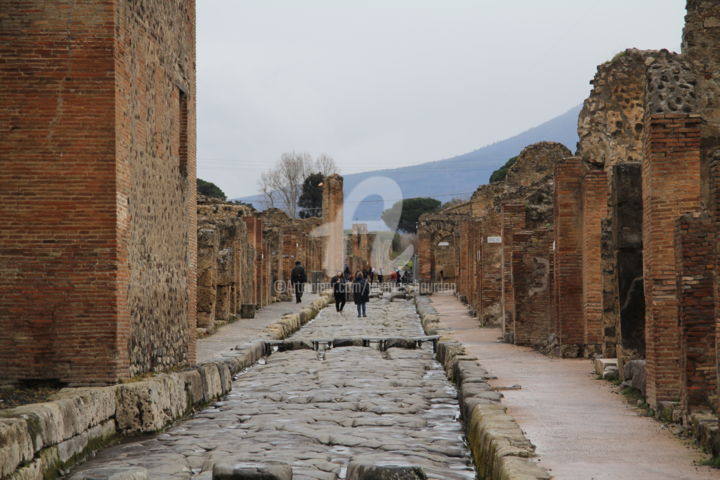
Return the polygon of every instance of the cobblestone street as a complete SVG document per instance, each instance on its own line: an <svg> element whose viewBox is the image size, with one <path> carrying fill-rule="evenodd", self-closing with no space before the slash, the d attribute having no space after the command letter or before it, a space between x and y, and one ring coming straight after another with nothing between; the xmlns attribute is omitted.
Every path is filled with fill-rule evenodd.
<svg viewBox="0 0 720 480"><path fill-rule="evenodd" d="M108 448L81 467L80 471L101 466L115 467L138 466L146 468L152 479L210 479L213 463L272 460L292 464L295 479L344 479L348 461L399 462L422 466L430 479L474 479L475 473L464 441L455 389L446 379L444 371L434 359L431 346L427 343L421 350L390 348L385 352L363 347L343 347L329 350L324 361L319 361L314 351L307 349L273 353L264 365L258 365L241 373L234 382L232 392L223 400L161 434ZM355 338L373 336L423 336L412 301L374 299L368 304L368 318L357 318L353 304L348 304L343 315L336 313L334 307L327 308L289 339L307 341L320 338Z"/></svg>

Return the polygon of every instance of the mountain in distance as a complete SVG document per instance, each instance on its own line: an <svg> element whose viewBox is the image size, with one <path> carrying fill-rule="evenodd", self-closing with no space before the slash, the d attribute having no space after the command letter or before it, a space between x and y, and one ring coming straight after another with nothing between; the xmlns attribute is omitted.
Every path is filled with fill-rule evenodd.
<svg viewBox="0 0 720 480"><path fill-rule="evenodd" d="M578 141L577 130L577 119L582 106L576 106L563 114L515 136L451 158L398 168L378 170L344 175L344 194L345 198L344 217L345 228L351 228L353 223L367 223L369 230L388 230L381 218L384 203L379 195L366 195L353 190L362 182L366 181L370 191L374 188L383 190L391 204L400 199L396 190L387 179L393 180L400 187L401 198L428 197L436 198L443 203L455 198L467 200L479 185L487 183L492 172L501 166L510 158L518 154L526 146L541 141L555 141L565 145L574 153ZM257 208L262 210L264 206L262 194L234 199L253 204ZM394 196L387 193L394 191Z"/></svg>

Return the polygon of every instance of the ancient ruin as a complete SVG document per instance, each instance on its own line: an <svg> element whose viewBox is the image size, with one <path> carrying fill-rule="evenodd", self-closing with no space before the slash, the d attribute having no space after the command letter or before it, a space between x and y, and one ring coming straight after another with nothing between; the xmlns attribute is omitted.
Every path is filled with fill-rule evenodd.
<svg viewBox="0 0 720 480"><path fill-rule="evenodd" d="M332 173L322 183L322 216L298 219L275 207L259 212L246 205L195 195L195 2L146 0L67 4L60 2L1 2L0 141L0 385L66 387L44 402L0 410L0 479L56 478L93 452L128 435L157 433L183 418L201 413L161 434L107 450L72 479L111 478L118 471L136 478L246 478L235 470L271 470L276 478L369 478L378 471L435 478L549 479L552 475L536 462L534 445L500 402L503 390L523 387L491 385L492 376L452 333L423 287L430 284L452 285L472 316L473 328L498 327L502 346L530 346L552 357L592 359L599 378L616 378L637 389L648 412L692 434L716 458L720 458L720 321L720 241L720 1L689 0L681 53L627 49L598 67L578 120L579 143L575 152L556 142L527 145L513 160L504 179L478 187L469 200L420 216L417 237L419 282L384 296L374 284L369 319L328 308L333 293L323 285L338 271L388 267L388 239L361 222L343 230L343 177ZM214 353L213 334L266 314L279 316ZM291 302L290 276L298 260L309 275L306 303ZM262 463L281 453L288 466Z"/></svg>
<svg viewBox="0 0 720 480"><path fill-rule="evenodd" d="M585 102L578 121L579 145L574 157L563 148L530 146L520 155L504 181L480 187L462 213L454 207L438 214L426 215L420 223L421 272L424 280L438 279L437 264L458 282L458 294L472 307L484 324L501 323L506 339L520 345L531 345L554 355L616 358L620 376L625 375L624 364L643 359L647 401L659 412L670 412L677 419L694 411L719 407L717 390L718 368L717 292L716 176L718 108L714 102L719 85L711 66L718 64L718 29L714 24L720 13L716 3L690 0L682 52L625 50L598 68L590 97Z"/></svg>
<svg viewBox="0 0 720 480"><path fill-rule="evenodd" d="M105 2L70 6L54 2L2 2L0 55L5 63L0 78L3 100L0 110L2 167L0 172L0 331L0 378L5 381L33 380L77 385L114 383L144 372L195 363L196 294L195 91L195 12L193 3L143 2ZM149 24L143 18L164 19Z"/></svg>

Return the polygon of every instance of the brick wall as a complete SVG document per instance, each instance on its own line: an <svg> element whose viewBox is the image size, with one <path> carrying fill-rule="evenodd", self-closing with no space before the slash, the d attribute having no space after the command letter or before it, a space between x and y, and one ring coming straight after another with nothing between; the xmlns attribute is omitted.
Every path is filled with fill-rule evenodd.
<svg viewBox="0 0 720 480"><path fill-rule="evenodd" d="M554 207L555 231L555 305L556 332L561 346L561 356L575 357L583 354L584 332L582 297L582 206L581 192L582 166L579 157L569 157L556 164Z"/></svg>
<svg viewBox="0 0 720 480"><path fill-rule="evenodd" d="M195 217L194 2L97 2L67 5L54 2L2 2L0 53L4 60L0 86L5 93L0 111L0 128L9 134L0 137L0 155L3 159L0 195L0 266L0 327L13 334L0 339L1 380L45 379L77 384L110 383L138 372L194 362L196 237ZM177 84L185 86L185 99L181 102Z"/></svg>
<svg viewBox="0 0 720 480"><path fill-rule="evenodd" d="M501 300L502 312L502 326L503 334L508 341L513 341L512 336L514 333L514 308L513 287L512 264L512 245L514 232L515 233L525 229L525 207L523 203L515 202L502 203L501 210L501 215L502 227L501 231L502 251L502 262L501 266L502 284Z"/></svg>
<svg viewBox="0 0 720 480"><path fill-rule="evenodd" d="M587 172L583 178L582 187L582 204L583 208L582 217L582 274L583 314L585 354L601 354L603 341L602 296L601 233L601 220L607 216L608 206L607 178L604 170L592 170Z"/></svg>
<svg viewBox="0 0 720 480"><path fill-rule="evenodd" d="M553 231L547 228L531 231L523 231L513 234L512 253L513 285L515 305L514 336L514 342L518 345L541 346L547 343L548 337L554 331L553 304L553 268L552 255Z"/></svg>
<svg viewBox="0 0 720 480"><path fill-rule="evenodd" d="M645 330L646 352L647 394L648 402L654 406L659 401L677 400L680 396L680 363L677 290L674 228L678 216L699 209L700 186L699 115L677 113L673 114L653 114L646 117L645 126L646 136L642 169L644 266L645 276L646 315Z"/></svg>
<svg viewBox="0 0 720 480"><path fill-rule="evenodd" d="M714 220L707 214L688 214L678 218L675 235L677 274L678 310L681 340L680 351L681 400L684 412L690 407L714 405L717 399L717 374L716 355L717 323L715 311L715 278L716 230Z"/></svg>

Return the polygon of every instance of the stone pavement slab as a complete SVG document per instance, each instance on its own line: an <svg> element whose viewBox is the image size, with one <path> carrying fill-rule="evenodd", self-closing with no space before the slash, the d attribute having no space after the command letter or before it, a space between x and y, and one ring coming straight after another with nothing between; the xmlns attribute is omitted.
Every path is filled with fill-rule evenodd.
<svg viewBox="0 0 720 480"><path fill-rule="evenodd" d="M244 344L258 338L264 329L269 325L278 321L285 313L298 313L301 309L309 306L315 299L319 298L319 294L305 293L302 298L302 302L298 304L294 300L289 302L278 302L268 305L257 311L253 319L239 319L221 327L213 334L197 341L197 362L202 363L222 357L222 354L232 350L235 346Z"/></svg>
<svg viewBox="0 0 720 480"><path fill-rule="evenodd" d="M318 360L315 351L307 349L276 352L254 366L238 374L229 395L185 421L157 435L144 437L99 452L96 457L78 468L72 478L80 478L84 470L101 467L120 468L144 468L153 480L185 479L210 480L214 464L281 462L292 465L294 480L333 480L345 478L349 464L356 459L375 464L400 464L420 466L431 480L474 480L476 476L458 417L460 412L455 388L447 379L429 344L420 349L389 348L386 352L359 346L332 348L324 361ZM379 299L370 302L366 317L358 318L350 308L345 315L338 315L331 305L288 339L304 341L319 338L420 335L422 330L412 301Z"/></svg>
<svg viewBox="0 0 720 480"><path fill-rule="evenodd" d="M503 404L536 446L541 465L548 469L557 480L663 480L720 479L720 471L694 464L705 458L699 450L684 443L653 418L642 416L640 410L628 405L624 398L614 392L610 383L596 379L592 362L586 359L563 359L547 357L531 349L498 342L501 332L494 328L480 328L476 320L469 316L466 308L453 295L437 293L431 297L433 305L440 315L441 328L451 329L453 338L463 343L471 354L477 356L481 365L498 378L490 383L495 387L508 387L518 384L522 388L515 390L503 390Z"/></svg>

